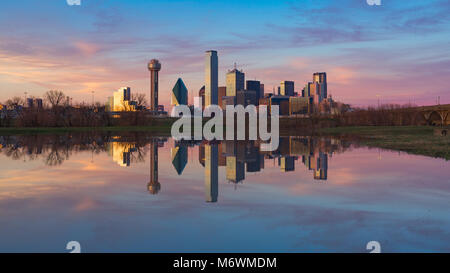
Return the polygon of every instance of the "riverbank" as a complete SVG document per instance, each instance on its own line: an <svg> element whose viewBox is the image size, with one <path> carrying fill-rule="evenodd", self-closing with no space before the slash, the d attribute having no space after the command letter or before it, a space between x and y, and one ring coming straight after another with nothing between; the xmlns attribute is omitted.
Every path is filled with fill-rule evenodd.
<svg viewBox="0 0 450 273"><path fill-rule="evenodd" d="M433 133L436 127L426 126L363 126L359 127L341 127L320 129L318 133L322 135L346 137L357 140L360 143L367 146L407 152L408 153L428 156L450 160L450 137L437 136Z"/></svg>

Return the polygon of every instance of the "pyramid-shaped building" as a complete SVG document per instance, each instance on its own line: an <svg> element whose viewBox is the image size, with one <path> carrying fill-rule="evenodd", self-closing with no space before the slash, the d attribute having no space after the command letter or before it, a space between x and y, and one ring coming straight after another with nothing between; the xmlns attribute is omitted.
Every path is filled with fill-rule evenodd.
<svg viewBox="0 0 450 273"><path fill-rule="evenodd" d="M172 105L176 106L181 105L187 105L188 93L188 91L184 83L181 78L179 78L176 83L172 90Z"/></svg>

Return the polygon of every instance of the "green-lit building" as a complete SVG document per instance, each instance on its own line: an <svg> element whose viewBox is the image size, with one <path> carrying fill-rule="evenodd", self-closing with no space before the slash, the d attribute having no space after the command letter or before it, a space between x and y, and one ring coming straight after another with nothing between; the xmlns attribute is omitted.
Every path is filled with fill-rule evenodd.
<svg viewBox="0 0 450 273"><path fill-rule="evenodd" d="M172 105L176 106L181 105L187 105L188 101L188 91L184 83L181 78L179 78L176 83L172 90L172 100L171 98Z"/></svg>

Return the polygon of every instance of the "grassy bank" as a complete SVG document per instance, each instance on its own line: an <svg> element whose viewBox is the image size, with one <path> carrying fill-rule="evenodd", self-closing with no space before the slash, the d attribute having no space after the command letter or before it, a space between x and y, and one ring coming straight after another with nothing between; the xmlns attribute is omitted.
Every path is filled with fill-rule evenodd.
<svg viewBox="0 0 450 273"><path fill-rule="evenodd" d="M421 126L365 126L363 127L341 127L320 129L320 134L324 135L328 135L348 137L356 140L362 144L372 147L376 147L393 150L403 151L409 153L441 158L445 158L446 160L450 160L450 137L434 136L434 130L437 127Z"/></svg>

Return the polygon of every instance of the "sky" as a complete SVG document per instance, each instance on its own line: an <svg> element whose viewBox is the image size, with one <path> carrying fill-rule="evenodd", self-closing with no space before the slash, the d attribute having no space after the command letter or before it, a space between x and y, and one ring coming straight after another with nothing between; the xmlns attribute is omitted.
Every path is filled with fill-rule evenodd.
<svg viewBox="0 0 450 273"><path fill-rule="evenodd" d="M204 51L217 49L219 57L219 85L224 87L226 71L236 66L244 71L247 79L256 79L264 83L266 93L271 92L284 80L295 80L295 89L299 93L315 72L327 72L329 93L334 99L358 106L376 105L379 98L382 103L433 105L440 96L440 103L450 103L449 81L450 67L450 2L446 0L412 1L396 0L382 0L382 6L370 6L363 0L304 0L292 1L244 0L211 1L151 0L81 0L81 6L69 6L65 0L17 0L2 1L0 11L0 103L13 96L41 96L47 91L53 89L61 90L78 102L91 102L93 90L95 100L104 103L119 87L130 86L133 93L149 93L150 83L147 62L156 57L162 64L160 75L160 103L169 108L172 89L178 78L182 78L188 88L190 104L204 83Z"/></svg>

